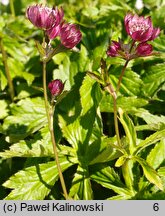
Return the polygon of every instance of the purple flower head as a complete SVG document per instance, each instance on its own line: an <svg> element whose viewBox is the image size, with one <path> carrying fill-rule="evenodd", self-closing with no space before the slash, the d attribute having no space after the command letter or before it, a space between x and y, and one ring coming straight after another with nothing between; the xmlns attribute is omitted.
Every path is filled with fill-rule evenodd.
<svg viewBox="0 0 165 216"><path fill-rule="evenodd" d="M51 8L44 6L40 5L42 4L36 4L38 5L30 6L29 6L26 12L26 15L27 17L33 25L39 28L46 30L48 30L56 26L58 26L63 18L64 14L62 8L60 10L56 7L57 8Z"/></svg>
<svg viewBox="0 0 165 216"><path fill-rule="evenodd" d="M112 44L108 47L107 52L106 52L108 56L114 57L119 56L118 51L121 50L121 46L119 42L115 41L112 41Z"/></svg>
<svg viewBox="0 0 165 216"><path fill-rule="evenodd" d="M60 37L62 45L66 47L67 48L71 49L79 43L82 37L82 35L79 29L76 24L67 23L63 22L61 25L60 30Z"/></svg>
<svg viewBox="0 0 165 216"><path fill-rule="evenodd" d="M145 18L142 16L135 15L129 14L127 14L124 19L125 27L127 32L131 37L133 40L143 42L150 40L154 40L159 34L160 33L160 29L158 28L153 28L153 25L150 17Z"/></svg>
<svg viewBox="0 0 165 216"><path fill-rule="evenodd" d="M59 96L62 92L64 88L64 84L60 79L56 79L52 81L48 84L48 87L50 91L52 96Z"/></svg>
<svg viewBox="0 0 165 216"><path fill-rule="evenodd" d="M144 42L139 44L138 45L136 49L136 54L139 56L146 56L151 55L151 54L153 50L152 45L150 44L146 44L148 43Z"/></svg>

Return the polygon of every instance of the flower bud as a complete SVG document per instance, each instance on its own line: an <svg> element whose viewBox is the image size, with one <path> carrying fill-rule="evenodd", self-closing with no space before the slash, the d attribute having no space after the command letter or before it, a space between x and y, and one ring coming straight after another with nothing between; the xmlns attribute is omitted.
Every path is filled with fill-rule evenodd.
<svg viewBox="0 0 165 216"><path fill-rule="evenodd" d="M127 14L124 19L124 22L126 30L128 34L133 40L141 42L145 42L150 40L154 40L159 34L160 33L160 29L158 28L153 28L153 25L150 17L145 18L142 16L139 17L138 15Z"/></svg>
<svg viewBox="0 0 165 216"><path fill-rule="evenodd" d="M118 56L118 51L122 49L121 48L120 43L116 41L112 41L112 45L109 46L106 53L107 53L108 56L114 57Z"/></svg>
<svg viewBox="0 0 165 216"><path fill-rule="evenodd" d="M45 6L40 5L42 4L36 4L38 5L29 6L26 12L26 15L27 17L33 25L37 27L42 29L47 30L51 29L51 28L59 25L62 19L64 14L62 9L58 10L57 6L54 10L54 8L50 8Z"/></svg>
<svg viewBox="0 0 165 216"><path fill-rule="evenodd" d="M67 23L63 22L61 25L60 31L60 35L61 43L67 48L71 49L79 43L82 37L82 35L79 29L75 24Z"/></svg>
<svg viewBox="0 0 165 216"><path fill-rule="evenodd" d="M139 44L138 45L136 49L136 54L139 56L146 56L151 55L151 54L153 50L152 45L150 44L146 44L148 43L144 42Z"/></svg>
<svg viewBox="0 0 165 216"><path fill-rule="evenodd" d="M64 84L60 79L56 79L52 81L48 84L48 87L50 91L52 96L59 96L62 92L64 88Z"/></svg>

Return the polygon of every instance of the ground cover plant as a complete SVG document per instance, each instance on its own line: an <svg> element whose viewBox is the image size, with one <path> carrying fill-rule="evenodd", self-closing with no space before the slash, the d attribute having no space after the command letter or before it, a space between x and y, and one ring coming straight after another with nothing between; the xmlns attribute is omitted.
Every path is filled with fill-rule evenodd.
<svg viewBox="0 0 165 216"><path fill-rule="evenodd" d="M164 107L165 79L165 66L164 62L165 56L164 16L165 2L149 0L140 1L96 0L92 1L88 0L40 1L10 0L12 1L0 1L0 199L15 200L69 199L80 200L102 199L117 200L165 199L165 115Z"/></svg>

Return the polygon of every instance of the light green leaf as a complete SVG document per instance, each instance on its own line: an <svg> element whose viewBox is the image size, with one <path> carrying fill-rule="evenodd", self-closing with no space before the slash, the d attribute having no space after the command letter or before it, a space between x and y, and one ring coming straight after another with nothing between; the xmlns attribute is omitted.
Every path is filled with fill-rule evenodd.
<svg viewBox="0 0 165 216"><path fill-rule="evenodd" d="M139 157L136 156L132 158L136 161L142 166L145 177L149 180L148 181L154 184L161 190L163 190L163 187L162 182L157 172L143 159Z"/></svg>
<svg viewBox="0 0 165 216"><path fill-rule="evenodd" d="M108 188L112 190L118 194L123 196L123 199L128 199L132 196L132 192L130 191L126 187L121 181L118 175L114 170L114 169L110 167L106 167L104 168L98 169L98 165L96 169L96 171L93 167L91 171L91 176L90 176L93 181L95 181L103 186L103 187Z"/></svg>
<svg viewBox="0 0 165 216"><path fill-rule="evenodd" d="M90 165L98 163L102 163L110 161L115 159L121 156L121 152L120 152L111 145L112 144L116 145L116 137L112 138L108 138L104 137L105 138L102 138L100 142L97 146L94 144L92 149L91 146L93 145L90 145L89 150L88 149L90 155L90 152L93 156L94 155L93 159L90 163Z"/></svg>
<svg viewBox="0 0 165 216"><path fill-rule="evenodd" d="M127 156L126 155L122 155L124 156L119 157L116 162L115 165L115 167L119 167L123 166L123 165L126 161L127 160Z"/></svg>
<svg viewBox="0 0 165 216"><path fill-rule="evenodd" d="M136 111L135 114L137 116L141 118L147 123L148 127L148 129L153 130L160 130L165 128L165 116L161 115L160 116L151 114L150 112L144 109L140 109Z"/></svg>
<svg viewBox="0 0 165 216"><path fill-rule="evenodd" d="M153 97L155 93L159 90L160 86L165 82L165 78L164 74L165 70L165 64L163 63L161 64L157 64L152 66L148 68L145 74L145 77L143 79L144 85L143 90L147 96L152 97Z"/></svg>
<svg viewBox="0 0 165 216"><path fill-rule="evenodd" d="M161 167L158 169L158 171L159 175L165 177L165 166Z"/></svg>
<svg viewBox="0 0 165 216"><path fill-rule="evenodd" d="M91 185L89 176L86 170L85 171L82 167L78 166L77 171L75 174L74 178L72 182L72 184L69 195L70 197L74 197L75 200L92 200L93 198L93 193Z"/></svg>
<svg viewBox="0 0 165 216"><path fill-rule="evenodd" d="M148 146L153 144L159 141L165 137L165 128L164 130L158 131L148 137L144 140L139 143L137 147L135 152L134 152L136 155L145 148L148 147Z"/></svg>
<svg viewBox="0 0 165 216"><path fill-rule="evenodd" d="M81 104L83 109L81 114L84 115L88 112L90 111L91 112L92 107L93 109L98 107L100 101L102 96L101 92L100 87L96 82L87 75L84 80L82 85L80 89L81 100ZM91 114L92 116L92 113Z"/></svg>
<svg viewBox="0 0 165 216"><path fill-rule="evenodd" d="M126 113L120 108L119 111L120 118L119 119L124 129L126 136L127 140L128 138L128 144L130 153L131 155L134 151L136 147L136 141L137 137L136 134L135 127L132 121Z"/></svg>
<svg viewBox="0 0 165 216"><path fill-rule="evenodd" d="M8 114L9 111L8 106L8 102L5 100L0 100L0 119L4 119Z"/></svg>
<svg viewBox="0 0 165 216"><path fill-rule="evenodd" d="M117 103L118 107L121 107L125 112L129 112L133 113L139 110L139 108L140 108L147 105L148 104L148 100L134 96L127 97L119 96L117 99ZM113 112L113 102L112 97L109 97L109 94L107 95L104 94L101 101L100 106L101 112Z"/></svg>
<svg viewBox="0 0 165 216"><path fill-rule="evenodd" d="M15 157L53 157L54 159L54 155L53 148L50 136L50 133L48 129L48 126L45 126L45 127L38 131L39 132L35 134L33 139L27 140L22 140L19 142L12 145L11 145L9 150L5 150L4 152L0 152L0 157L4 158L5 159ZM76 150L71 147L63 145L58 144L58 155L61 156L70 156L70 160L74 163L77 163Z"/></svg>
<svg viewBox="0 0 165 216"><path fill-rule="evenodd" d="M97 83L90 78L91 77L86 76L80 89L81 110L79 110L80 114L74 121L69 124L68 123L65 116L59 115L59 124L63 133L64 136L67 140L74 148L78 149L78 154L80 154L83 159L89 162L89 158L86 152L90 143L90 145L100 138L102 131L102 127L99 115L99 109L97 112L97 108L101 99L101 96L100 89ZM96 134L99 132L100 136L96 135L93 136L94 131L92 130L97 130ZM80 106L77 102L75 109L79 109ZM74 117L74 113L70 112L69 115L73 115ZM90 151L89 156L90 157L91 152Z"/></svg>
<svg viewBox="0 0 165 216"><path fill-rule="evenodd" d="M135 193L134 188L134 184L135 180L134 182L133 169L133 160L128 158L124 163L122 166L122 172L125 182L125 183L130 190L132 190L132 193L136 194Z"/></svg>
<svg viewBox="0 0 165 216"><path fill-rule="evenodd" d="M8 200L42 200L44 199L46 195L48 195L55 182L58 180L58 173L56 165L54 161L53 162L49 162L44 164L39 164L35 166L29 167L24 170L19 171L3 184L3 186L9 188L13 189L5 199ZM60 158L60 163L62 171L66 170L68 168L73 164L66 159L68 158Z"/></svg>
<svg viewBox="0 0 165 216"><path fill-rule="evenodd" d="M150 164L154 169L158 168L161 164L162 163L165 161L165 139L163 139L163 140L156 144L154 148L151 151L147 157L147 161L149 165Z"/></svg>
<svg viewBox="0 0 165 216"><path fill-rule="evenodd" d="M0 89L3 91L7 85L7 79L5 73L4 67L2 63L2 59L0 57Z"/></svg>
<svg viewBox="0 0 165 216"><path fill-rule="evenodd" d="M50 138L50 133L47 126L43 128L34 136L34 139L28 140L21 140L21 141L10 146L10 150L5 150L4 152L0 152L0 157L2 157L6 159L8 158L15 157L41 157L50 156L54 156L52 144Z"/></svg>
<svg viewBox="0 0 165 216"><path fill-rule="evenodd" d="M8 141L11 142L16 142L27 137L30 134L35 132L44 126L47 122L47 120L45 112L44 102L41 98L37 97L32 99L28 98L21 100L16 104L11 104L11 109L12 115L8 116L4 121L3 127L4 131L6 131L8 137Z"/></svg>
<svg viewBox="0 0 165 216"><path fill-rule="evenodd" d="M134 72L129 68L125 71L125 74L122 80L121 87L120 86L120 91L123 95L128 96L135 96L140 95L141 89L143 85L143 83L138 74ZM122 68L121 67L117 67L112 71L111 69L110 80L111 78L111 83L115 86L117 86L117 84L119 77L121 73Z"/></svg>

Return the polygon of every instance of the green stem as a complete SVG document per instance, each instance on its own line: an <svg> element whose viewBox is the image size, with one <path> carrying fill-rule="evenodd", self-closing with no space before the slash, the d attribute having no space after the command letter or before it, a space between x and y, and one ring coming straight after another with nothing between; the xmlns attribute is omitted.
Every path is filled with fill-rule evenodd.
<svg viewBox="0 0 165 216"><path fill-rule="evenodd" d="M112 85L110 84L108 84L105 88L112 96L113 97L114 111L114 123L115 129L117 140L118 146L121 147L122 147L122 146L119 133L118 121L117 114L117 100L116 102L117 98L117 95Z"/></svg>
<svg viewBox="0 0 165 216"><path fill-rule="evenodd" d="M12 16L15 18L15 13L14 4L13 0L10 0L10 8Z"/></svg>
<svg viewBox="0 0 165 216"><path fill-rule="evenodd" d="M2 53L2 62L3 60L6 76L8 81L9 89L10 96L12 101L14 100L14 94L15 96L14 92L14 88L13 83L11 78L9 69L7 61L7 56L6 52L4 48L3 41L3 40L0 36L0 49Z"/></svg>
<svg viewBox="0 0 165 216"><path fill-rule="evenodd" d="M45 107L47 116L49 129L51 137L51 139L53 146L54 153L55 159L57 166L59 176L61 184L65 198L65 199L69 199L67 192L65 183L62 172L59 160L57 149L57 147L54 134L53 121L54 110L52 106L49 106L47 92L46 74L46 64L47 63L43 62L43 81L44 97Z"/></svg>
<svg viewBox="0 0 165 216"><path fill-rule="evenodd" d="M116 90L116 93L119 91L121 83L123 77L127 66L130 60L131 59L127 59L122 69L122 71L119 78ZM136 41L133 40L132 43L131 48L130 46L129 54L130 54L134 46Z"/></svg>
<svg viewBox="0 0 165 216"><path fill-rule="evenodd" d="M116 90L116 93L119 91L122 79L124 75L126 68L128 64L129 60L126 60L126 61L122 69L122 71L119 78Z"/></svg>

